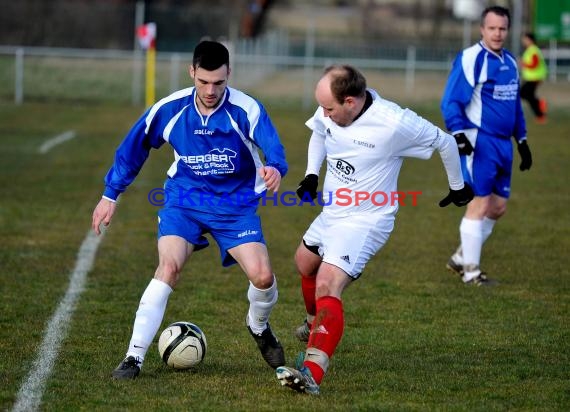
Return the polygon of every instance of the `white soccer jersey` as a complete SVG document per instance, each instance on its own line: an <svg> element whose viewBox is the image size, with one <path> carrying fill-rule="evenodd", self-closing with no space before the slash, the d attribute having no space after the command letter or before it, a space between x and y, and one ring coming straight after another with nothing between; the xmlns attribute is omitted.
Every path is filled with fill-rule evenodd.
<svg viewBox="0 0 570 412"><path fill-rule="evenodd" d="M377 213L394 215L397 211L399 202L404 200L401 194L397 193L397 181L404 157L428 159L436 149L440 152L447 174L450 187L455 190L461 189L464 184L461 172L458 152L454 138L408 109L403 109L396 104L383 99L374 90L368 89L373 98L373 103L359 118L347 127L340 127L329 118L324 116L323 110L320 106L313 116L305 123L313 132L309 146L309 160L306 174L317 174L326 155L327 170L322 193L323 212L338 216L345 216L357 213ZM407 193L406 204L410 204L413 199Z"/></svg>

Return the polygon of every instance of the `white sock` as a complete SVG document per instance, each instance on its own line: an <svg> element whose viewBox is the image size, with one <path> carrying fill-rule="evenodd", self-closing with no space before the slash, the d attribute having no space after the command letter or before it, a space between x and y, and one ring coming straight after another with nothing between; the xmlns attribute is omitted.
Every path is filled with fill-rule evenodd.
<svg viewBox="0 0 570 412"><path fill-rule="evenodd" d="M483 241L483 220L476 220L468 219L464 217L461 222L460 227L460 232L463 256L463 264L465 271L463 278L464 282L468 282L479 274L478 269L469 271L467 267L479 267L481 252Z"/></svg>
<svg viewBox="0 0 570 412"><path fill-rule="evenodd" d="M493 228L496 222L496 220L485 217L482 222L482 240L484 244L491 234L493 230Z"/></svg>
<svg viewBox="0 0 570 412"><path fill-rule="evenodd" d="M460 265L463 265L463 258L462 245L460 244L453 255L452 256L452 260L456 263Z"/></svg>
<svg viewBox="0 0 570 412"><path fill-rule="evenodd" d="M484 244L491 234L496 223L496 220L485 217L482 222L482 244ZM461 243L454 254L453 253L452 259L458 264L463 265L464 261Z"/></svg>
<svg viewBox="0 0 570 412"><path fill-rule="evenodd" d="M141 298L134 322L133 331L126 356L133 356L138 357L141 364L148 349L161 324L165 311L169 295L171 294L172 289L168 284L156 279L152 279L146 289Z"/></svg>
<svg viewBox="0 0 570 412"><path fill-rule="evenodd" d="M247 295L250 303L247 319L247 324L255 334L261 334L266 329L270 313L277 301L278 297L277 283L275 277L272 286L264 290L256 288L250 283Z"/></svg>

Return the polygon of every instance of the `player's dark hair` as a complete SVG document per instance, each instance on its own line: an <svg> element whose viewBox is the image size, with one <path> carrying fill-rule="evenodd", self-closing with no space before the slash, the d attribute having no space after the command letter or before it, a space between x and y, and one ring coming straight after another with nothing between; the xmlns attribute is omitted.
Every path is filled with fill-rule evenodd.
<svg viewBox="0 0 570 412"><path fill-rule="evenodd" d="M507 8L499 6L491 6L484 9L481 15L481 26L483 26L486 18L487 14L492 13L503 17L507 17L508 23L508 28L510 28L511 23L511 19L509 10Z"/></svg>
<svg viewBox="0 0 570 412"><path fill-rule="evenodd" d="M216 70L226 64L229 68L229 53L227 48L222 43L206 40L199 43L195 48L193 54L193 60L192 64L195 69L199 67L209 71Z"/></svg>
<svg viewBox="0 0 570 412"><path fill-rule="evenodd" d="M536 38L534 34L535 33L529 32L525 32L524 35L526 37L529 39L534 43L536 43Z"/></svg>
<svg viewBox="0 0 570 412"><path fill-rule="evenodd" d="M346 97L364 97L366 93L366 80L362 73L355 68L349 65L332 65L324 69L324 75L329 74L331 78L330 84L332 95L338 103L343 104Z"/></svg>

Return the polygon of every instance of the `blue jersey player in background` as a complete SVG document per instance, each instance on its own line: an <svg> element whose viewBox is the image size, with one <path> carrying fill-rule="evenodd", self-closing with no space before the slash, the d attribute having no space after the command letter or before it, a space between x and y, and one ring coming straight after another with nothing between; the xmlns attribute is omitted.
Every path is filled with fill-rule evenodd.
<svg viewBox="0 0 570 412"><path fill-rule="evenodd" d="M482 246L490 235L497 220L504 215L510 194L513 153L511 137L515 139L521 158L520 171L529 170L532 164L532 158L526 138L526 125L520 100L520 82L516 59L503 47L510 25L510 15L508 9L496 5L483 10L480 28L482 39L474 45L460 52L454 61L443 96L441 107L446 126L456 140L461 157L464 179L472 186L475 196L468 205L460 226L460 246L447 263L448 268L462 276L462 282L488 286L493 283L479 268Z"/></svg>
<svg viewBox="0 0 570 412"><path fill-rule="evenodd" d="M219 246L223 267L238 263L249 279L248 299L250 304L245 324L266 361L273 369L286 363L283 348L269 326L268 319L278 297L277 284L270 263L257 210L257 201L268 190L277 191L287 170L285 152L276 130L263 106L253 98L227 85L230 72L228 50L221 42L203 41L196 46L189 72L195 86L176 92L154 104L136 123L116 151L114 163L105 177L105 191L93 213L92 229L100 235L100 225L109 225L115 211L117 198L135 178L148 157L151 148L159 149L166 141L174 148L174 162L169 169L164 187L165 206L158 213L158 247L159 263L153 278L142 295L134 323L132 335L125 358L113 372L113 378L132 379L138 377L146 353L161 324L169 296L178 281L185 263L194 252L209 246L204 234L210 233ZM258 149L263 151L265 166L261 160Z"/></svg>

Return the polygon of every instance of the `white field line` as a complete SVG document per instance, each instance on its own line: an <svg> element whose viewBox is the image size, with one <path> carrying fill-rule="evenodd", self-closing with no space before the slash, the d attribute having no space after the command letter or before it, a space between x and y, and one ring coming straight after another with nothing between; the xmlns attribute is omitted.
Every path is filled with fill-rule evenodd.
<svg viewBox="0 0 570 412"><path fill-rule="evenodd" d="M39 147L38 152L41 154L45 154L54 147L76 137L76 132L72 130L63 133L47 140Z"/></svg>
<svg viewBox="0 0 570 412"><path fill-rule="evenodd" d="M44 338L38 349L37 355L24 384L20 388L12 411L28 412L39 410L46 383L51 373L62 342L66 336L69 323L77 301L83 291L88 272L92 269L98 247L104 235L104 227L102 227L102 233L99 237L90 229L79 250L74 270L71 274L67 291L49 322L46 329Z"/></svg>

